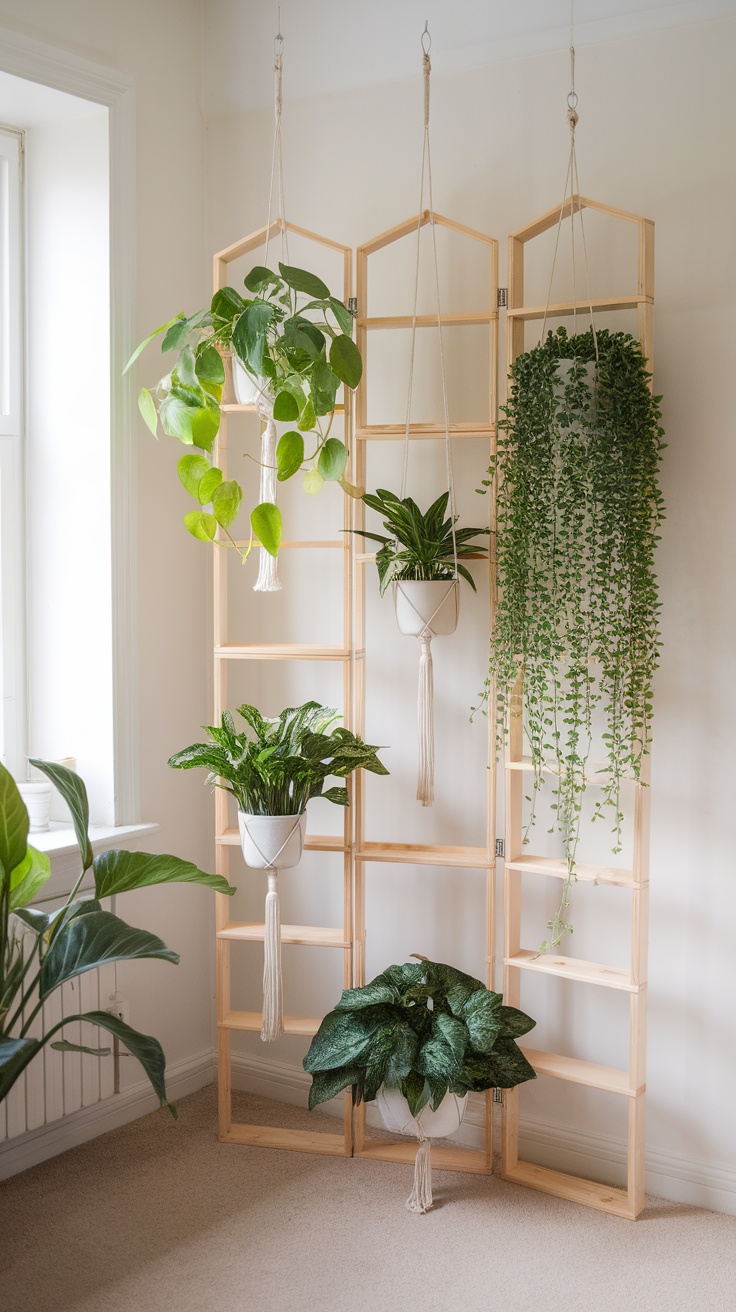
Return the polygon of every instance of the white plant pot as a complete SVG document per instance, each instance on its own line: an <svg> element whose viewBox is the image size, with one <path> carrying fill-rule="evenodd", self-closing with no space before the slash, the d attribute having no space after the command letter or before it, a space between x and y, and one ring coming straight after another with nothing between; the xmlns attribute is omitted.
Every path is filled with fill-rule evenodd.
<svg viewBox="0 0 736 1312"><path fill-rule="evenodd" d="M42 781L24 782L18 784L18 789L28 812L30 832L36 832L48 831L50 825L50 811L52 796L52 786L47 780Z"/></svg>
<svg viewBox="0 0 736 1312"><path fill-rule="evenodd" d="M233 354L232 359L232 372L235 395L238 403L242 405L257 405L261 398L261 389L266 387L267 379L254 379L245 368L237 355Z"/></svg>
<svg viewBox="0 0 736 1312"><path fill-rule="evenodd" d="M248 814L238 810L238 821L242 850L247 865L254 869L287 869L298 865L303 853L307 819L306 810L298 816L268 816Z"/></svg>
<svg viewBox="0 0 736 1312"><path fill-rule="evenodd" d="M426 1104L415 1119L412 1115L407 1101L398 1088L388 1088L383 1084L376 1094L376 1103L386 1128L393 1133L423 1138L445 1138L456 1132L462 1122L467 1104L467 1095L460 1097L449 1090L435 1112Z"/></svg>
<svg viewBox="0 0 736 1312"><path fill-rule="evenodd" d="M419 637L427 633L431 637L452 634L457 627L459 615L459 584L456 579L425 581L398 581L393 584L396 617L400 632L405 635Z"/></svg>

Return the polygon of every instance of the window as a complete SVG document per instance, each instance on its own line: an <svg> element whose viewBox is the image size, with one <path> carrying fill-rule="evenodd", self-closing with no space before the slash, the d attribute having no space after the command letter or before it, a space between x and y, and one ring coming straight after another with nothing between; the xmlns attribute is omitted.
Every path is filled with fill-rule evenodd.
<svg viewBox="0 0 736 1312"><path fill-rule="evenodd" d="M23 404L22 381L23 338L22 315L22 270L23 236L22 213L23 133L3 127L0 131L0 682L2 693L0 712L0 751L3 761L14 774L21 766L25 749L25 629L24 592L25 562L23 520Z"/></svg>

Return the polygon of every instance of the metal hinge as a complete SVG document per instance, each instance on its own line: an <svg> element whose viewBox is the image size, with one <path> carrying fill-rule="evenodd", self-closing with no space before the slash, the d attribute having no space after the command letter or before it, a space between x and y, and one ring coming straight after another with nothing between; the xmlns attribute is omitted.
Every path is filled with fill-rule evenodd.
<svg viewBox="0 0 736 1312"><path fill-rule="evenodd" d="M503 858L505 855L505 839L496 839L495 846L495 854L497 858Z"/></svg>
<svg viewBox="0 0 736 1312"><path fill-rule="evenodd" d="M497 294L497 308L506 308L508 304L508 289L504 287L499 287Z"/></svg>
<svg viewBox="0 0 736 1312"><path fill-rule="evenodd" d="M493 1088L493 1102L496 1104L503 1104L503 1090L500 1088Z"/></svg>
<svg viewBox="0 0 736 1312"><path fill-rule="evenodd" d="M356 297L350 297L348 300L347 307L350 312L357 317L358 309L358 302Z"/></svg>

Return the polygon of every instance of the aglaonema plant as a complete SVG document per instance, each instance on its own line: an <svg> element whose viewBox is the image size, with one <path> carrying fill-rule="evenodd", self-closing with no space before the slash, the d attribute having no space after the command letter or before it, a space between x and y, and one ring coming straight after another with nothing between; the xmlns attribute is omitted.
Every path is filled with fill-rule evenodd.
<svg viewBox="0 0 736 1312"><path fill-rule="evenodd" d="M279 508L267 500L250 509L250 541L242 547L231 532L243 499L243 488L235 478L226 479L211 457L220 424L225 372L223 353L233 352L261 395L267 396L274 421L295 425L281 435L276 449L277 479L283 483L303 471L305 489L311 496L319 493L325 482L335 482L352 495L358 492L345 478L347 452L344 442L330 434L339 386L354 389L362 376L361 355L352 338L353 314L314 273L279 263L279 272L257 265L244 280L246 296L230 286L217 290L209 307L190 316L181 314L156 329L137 347L126 367L127 372L150 342L162 334L161 352L178 352L170 371L151 389L142 387L139 398L140 411L151 432L157 437L159 421L164 432L197 449L181 457L178 464L179 479L197 504L185 517L185 527L197 539L235 548L245 561L256 539L272 555L277 556L283 528Z"/></svg>
<svg viewBox="0 0 736 1312"><path fill-rule="evenodd" d="M177 1114L168 1101L165 1084L165 1057L158 1039L140 1032L105 1010L80 1011L44 1029L43 1005L58 988L85 972L116 962L154 958L177 964L180 958L158 936L131 926L102 906L103 899L135 889L176 882L202 884L226 895L235 892L221 876L209 874L177 856L113 850L94 855L88 834L89 812L85 786L79 775L55 763L31 760L56 786L70 809L83 866L74 887L60 908L49 912L31 904L39 898L52 872L48 856L28 844L29 821L25 806L11 774L0 764L0 1101L5 1098L26 1067L48 1046L60 1052L83 1052L99 1057L110 1055L110 1047L92 1047L63 1039L64 1027L79 1022L89 1023L118 1040L141 1064L161 1104ZM94 896L76 897L86 877L94 883Z"/></svg>
<svg viewBox="0 0 736 1312"><path fill-rule="evenodd" d="M458 574L476 591L476 586L471 574L462 563L463 559L486 554L488 548L473 541L476 537L489 534L489 529L474 527L457 528L453 537L453 517L447 514L449 493L442 493L424 513L411 497L402 498L388 490L378 488L375 494L365 493L362 497L363 502L382 516L385 535L367 530L351 530L366 539L380 544L375 557L382 596L392 581L425 581L448 580L453 577L456 560Z"/></svg>

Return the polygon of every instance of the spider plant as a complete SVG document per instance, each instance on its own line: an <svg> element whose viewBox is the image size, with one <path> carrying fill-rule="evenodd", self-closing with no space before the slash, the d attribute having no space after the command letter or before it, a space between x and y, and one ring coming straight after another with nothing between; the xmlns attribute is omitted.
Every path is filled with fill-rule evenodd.
<svg viewBox="0 0 736 1312"><path fill-rule="evenodd" d="M254 706L243 704L237 710L252 732L251 738L245 730L237 732L232 714L225 710L219 727L206 727L210 742L194 744L173 755L167 764L178 769L207 768L210 772L207 782L223 788L236 799L239 809L247 814L274 816L301 815L311 797L321 796L338 805L348 806L347 788L338 786L323 789L328 776L345 777L361 767L381 776L390 773L376 755L378 748L367 744L347 729L334 724L340 717L335 709L311 701L295 708L286 708L276 719L265 718Z"/></svg>
<svg viewBox="0 0 736 1312"><path fill-rule="evenodd" d="M457 558L457 572L476 590L475 582L466 567L460 563L463 558L486 554L487 548L471 541L479 535L489 535L489 528L456 528L453 544L453 523L458 519L447 514L449 493L445 492L423 513L411 497L402 498L385 489L378 489L375 494L365 493L362 498L365 504L382 515L387 536L363 529L352 530L368 540L381 544L376 554L380 591L382 596L392 581L430 581L452 579Z"/></svg>

